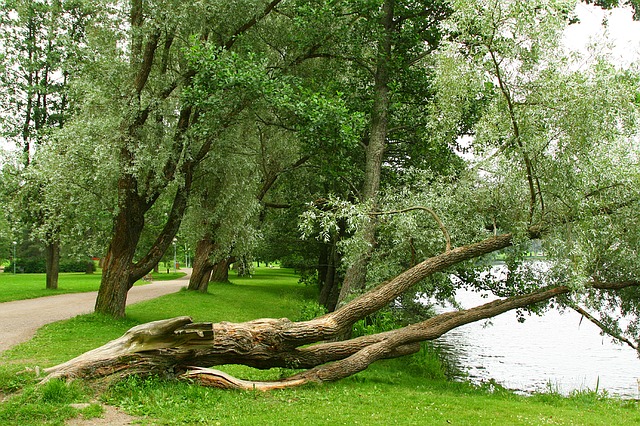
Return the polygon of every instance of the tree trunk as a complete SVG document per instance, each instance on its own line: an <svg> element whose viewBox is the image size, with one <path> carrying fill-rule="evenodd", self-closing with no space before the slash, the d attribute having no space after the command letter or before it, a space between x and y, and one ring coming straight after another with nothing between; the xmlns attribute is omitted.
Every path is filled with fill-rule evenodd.
<svg viewBox="0 0 640 426"><path fill-rule="evenodd" d="M340 332L347 324L336 315L328 314L310 321L296 323L285 319L263 319L242 323L193 323L189 317L181 317L144 324L131 329L122 337L60 365L45 370L48 374L46 379L78 377L95 378L114 375L124 377L133 374L175 374L184 379L197 381L204 385L222 388L261 390L298 386L306 383L335 381L364 370L372 363L381 359L401 356L417 352L421 341L432 340L457 327L541 302L572 291L569 286L553 286L534 291L528 294L493 301L470 309L444 313L419 323L395 330L345 341L322 343L308 346L308 344L326 339ZM229 363L242 364L258 368L286 367L294 366L308 370L276 382L259 382L243 381L205 367ZM591 287L607 290L616 290L640 285L637 280L612 284L593 283ZM349 309L358 301L354 301L341 309ZM403 281L411 281L410 276L405 276Z"/></svg>
<svg viewBox="0 0 640 426"><path fill-rule="evenodd" d="M337 301L340 290L339 283L338 272L337 268L339 264L340 260L336 242L334 242L327 251L327 257L325 258L326 266L326 270L319 297L319 303L326 308L328 312L333 312L336 308Z"/></svg>
<svg viewBox="0 0 640 426"><path fill-rule="evenodd" d="M138 197L125 197L125 202L116 218L113 236L103 262L102 278L95 306L95 311L116 317L124 317L126 304L127 293L138 277L134 277L132 273L134 256L138 242L144 227L144 209L139 208L140 201Z"/></svg>
<svg viewBox="0 0 640 426"><path fill-rule="evenodd" d="M212 274L211 272L210 282L214 282L223 283L229 282L229 265L233 262L234 258L230 257L217 262L213 265Z"/></svg>
<svg viewBox="0 0 640 426"><path fill-rule="evenodd" d="M329 255L332 244L326 243L322 243L320 247L320 252L318 258L318 266L317 268L318 278L321 294L325 285L330 265ZM321 296L319 303L323 304Z"/></svg>
<svg viewBox="0 0 640 426"><path fill-rule="evenodd" d="M54 290L58 288L59 269L60 253L60 243L56 241L51 243L47 243L45 247L46 276L46 288L49 289L54 289Z"/></svg>
<svg viewBox="0 0 640 426"><path fill-rule="evenodd" d="M368 143L366 149L365 173L361 198L363 202L370 202L375 210L380 186L381 171L388 130L388 117L390 105L390 91L389 87L393 32L394 0L385 0L382 10L383 39L379 48L374 87L373 102ZM368 249L358 257L354 263L347 269L338 300L338 306L346 301L350 294L363 290L366 284L367 265L375 245L376 219L372 218L361 229L355 238L362 238L368 245Z"/></svg>
<svg viewBox="0 0 640 426"><path fill-rule="evenodd" d="M108 375L123 370L123 361L128 367L124 374L145 372L174 371L184 370L189 366L209 366L227 363L239 363L261 368L296 365L300 367L309 368L353 355L355 351L366 350L371 343L370 337L341 342L325 343L305 348L300 347L320 341L325 341L342 333L360 319L386 306L414 285L430 275L460 262L502 249L512 244L510 234L490 238L480 242L451 250L422 262L410 269L353 300L336 311L310 321L296 323L285 319L263 319L241 324L225 323L182 327L190 323L190 318L175 319L134 328L122 338L50 370L55 375L70 376L79 375ZM386 356L399 351L406 354L406 341L385 352ZM495 315L501 312L491 311Z"/></svg>
<svg viewBox="0 0 640 426"><path fill-rule="evenodd" d="M197 244L193 261L193 266L192 273L187 290L198 291L205 294L208 290L208 284L210 280L212 270L214 266L210 259L210 256L214 250L215 246L209 235L205 235Z"/></svg>

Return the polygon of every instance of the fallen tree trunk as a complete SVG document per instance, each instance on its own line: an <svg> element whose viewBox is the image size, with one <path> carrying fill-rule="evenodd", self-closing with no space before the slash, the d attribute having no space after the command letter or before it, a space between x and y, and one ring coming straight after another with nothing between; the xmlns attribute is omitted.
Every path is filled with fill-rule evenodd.
<svg viewBox="0 0 640 426"><path fill-rule="evenodd" d="M264 319L240 323L193 323L189 317L179 317L140 325L129 330L124 336L72 360L46 370L48 378L65 377L97 378L115 375L121 377L136 374L168 374L197 381L204 385L229 388L266 390L295 386L311 382L323 382L339 380L361 371L377 360L410 354L419 351L419 342L434 339L459 326L498 315L507 311L532 305L572 291L568 286L549 287L526 295L501 299L470 309L441 314L422 322L388 332L337 342L328 342L300 348L282 342L295 342L295 335L304 342L307 334L315 334L322 323L318 320L294 323L286 319ZM255 382L239 380L221 372L203 367L224 364L241 364L259 368L283 367L288 368L303 368L308 370L276 382ZM594 284L592 288L617 289L640 285L640 282L632 281L614 284Z"/></svg>
<svg viewBox="0 0 640 426"><path fill-rule="evenodd" d="M359 319L387 305L410 287L434 272L441 271L454 264L508 246L511 240L509 235L490 238L482 242L451 250L427 260L354 300L336 311L309 321L293 322L287 319L260 319L243 323L193 323L189 317L179 317L136 326L117 339L67 362L47 369L48 377L73 377L96 378L112 376L121 377L133 374L148 374L167 375L197 381L204 385L226 388L267 390L295 386L311 382L335 381L363 370L378 359L402 356L419 351L419 342L434 339L459 326L498 315L507 311L532 305L572 291L568 286L547 287L527 294L497 300L474 308L441 314L422 322L388 332L341 341L326 341L342 332ZM240 380L206 367L224 364L241 364L263 369L277 367L307 369L300 373L276 382L254 382ZM614 290L639 285L636 281L613 284L593 283L593 288Z"/></svg>

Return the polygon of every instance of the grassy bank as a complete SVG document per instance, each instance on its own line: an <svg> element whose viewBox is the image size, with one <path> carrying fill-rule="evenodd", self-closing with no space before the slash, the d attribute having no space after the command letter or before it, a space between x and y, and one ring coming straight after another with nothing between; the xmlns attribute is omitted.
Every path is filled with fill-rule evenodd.
<svg viewBox="0 0 640 426"><path fill-rule="evenodd" d="M35 366L45 367L61 362L118 336L135 324L180 315L190 315L196 320L219 321L223 320L242 321L263 317L299 317L306 301L313 297L313 289L297 283L297 279L289 270L264 268L257 271L252 278L238 279L232 277L233 284L212 285L208 294L181 292L131 306L127 310L127 319L116 321L96 315L81 316L44 327L33 340L3 353L0 361L0 424L31 425L64 424L64 419L80 415L90 417L100 414L100 406L95 403L81 409L70 407L70 403L98 401L119 407L140 418L140 423L154 425L192 424L213 425L296 425L308 423L316 425L361 424L372 425L526 425L549 424L580 425L640 424L640 412L636 402L611 400L591 392L583 392L566 399L557 395L522 397L494 386L480 387L446 381L436 354L427 349L411 357L377 363L364 372L336 383L266 393L215 390L156 378L132 379L113 384L88 385L82 382L66 384L57 380L43 386L35 386ZM281 369L263 371L237 366L226 366L225 371L246 378L276 379L291 372ZM31 368L31 372L16 375L16 371L24 371L25 367Z"/></svg>
<svg viewBox="0 0 640 426"><path fill-rule="evenodd" d="M17 300L21 300L67 293L77 293L81 292L98 291L102 274L98 271L92 274L78 273L60 273L59 279L58 289L52 290L46 289L46 278L45 274L13 274L8 272L0 273L0 303ZM160 273L152 273L153 280L158 281L175 279L185 275L183 272L171 273ZM146 284L142 279L138 284Z"/></svg>

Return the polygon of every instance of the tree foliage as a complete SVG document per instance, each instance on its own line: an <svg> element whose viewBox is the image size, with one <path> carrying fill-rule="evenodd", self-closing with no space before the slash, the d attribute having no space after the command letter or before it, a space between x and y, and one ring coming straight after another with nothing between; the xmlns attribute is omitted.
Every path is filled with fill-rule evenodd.
<svg viewBox="0 0 640 426"><path fill-rule="evenodd" d="M639 158L637 72L617 68L602 58L579 70L560 44L562 31L570 21L573 1L528 1L492 0L340 2L254 1L190 4L133 0L126 8L117 2L102 5L103 16L88 31L91 52L72 87L79 99L77 114L43 146L40 173L51 168L52 195L46 204L70 212L66 221L91 224L76 211L95 212L88 204L102 202L101 218L93 223L109 236L97 311L123 316L127 290L159 261L182 225L182 234L201 247L201 259L210 262L253 252L261 237L286 235L292 241L292 212L303 212L300 228L309 239L307 257L315 256L323 288L319 299L334 311L310 321L260 320L244 324L193 324L186 317L136 328L121 339L51 371L53 375L120 374L125 365L133 372L153 373L171 371L218 386L269 388L345 378L381 358L412 353L419 341L432 339L459 325L514 309L542 312L550 301L559 307L599 313L600 325L612 334L632 341L637 338ZM426 318L423 310L413 309L412 322L387 332L334 342L359 320L391 305L410 310L418 295L438 301L452 299L461 286L505 298L468 310ZM214 371L186 369L235 362L264 368L295 365L309 370L275 384L239 383ZM543 269L524 261L532 239L541 244L547 258ZM497 277L488 273L497 257L505 261L506 274ZM617 309L631 316L624 331L614 321ZM291 208L280 216L263 211L268 206ZM341 280L343 292L358 290L337 303Z"/></svg>
<svg viewBox="0 0 640 426"><path fill-rule="evenodd" d="M50 176L38 169L36 157L39 150L50 141L53 133L63 127L75 108L74 99L70 92L70 79L78 73L85 44L85 31L92 8L80 1L53 1L40 2L22 1L5 1L0 6L2 12L0 45L3 69L0 92L3 101L4 109L0 115L0 130L3 137L12 142L20 149L21 154L3 167L3 196L15 233L22 229L20 240L33 239L43 243L47 269L46 286L51 289L57 288L58 267L62 237L59 216L63 216L62 210L48 199L56 196Z"/></svg>

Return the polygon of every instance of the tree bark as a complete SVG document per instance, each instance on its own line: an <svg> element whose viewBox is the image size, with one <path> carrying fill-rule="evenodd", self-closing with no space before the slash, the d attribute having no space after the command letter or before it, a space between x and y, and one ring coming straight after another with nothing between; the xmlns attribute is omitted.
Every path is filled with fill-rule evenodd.
<svg viewBox="0 0 640 426"><path fill-rule="evenodd" d="M217 262L213 265L212 274L211 272L210 282L214 282L223 283L229 282L229 267L235 258L229 257Z"/></svg>
<svg viewBox="0 0 640 426"><path fill-rule="evenodd" d="M419 351L419 342L434 339L459 326L498 315L507 311L539 303L572 291L568 286L552 286L526 294L493 301L470 309L444 313L422 322L392 331L350 340L304 346L340 332L344 326L336 315L329 314L310 321L296 323L285 319L263 319L242 323L193 323L189 317L181 317L144 324L131 329L122 337L60 365L45 370L48 374L46 379L78 377L95 378L116 375L122 377L133 374L174 374L183 379L195 380L204 385L222 388L265 390L297 386L311 382L319 383L339 380L364 370L372 363L381 359L406 355ZM205 367L227 363L242 364L260 368L285 367L305 368L309 370L275 382L242 381ZM637 280L611 284L593 283L591 287L606 290L617 290L640 284Z"/></svg>
<svg viewBox="0 0 640 426"><path fill-rule="evenodd" d="M46 277L46 288L54 290L58 288L60 252L60 246L59 242L55 241L56 242L47 243L45 247Z"/></svg>
<svg viewBox="0 0 640 426"><path fill-rule="evenodd" d="M391 66L395 0L385 0L382 9L381 21L383 28L379 49L375 75L373 101L368 141L366 151L365 173L361 197L361 201L371 203L374 211L377 202L380 186L382 162L385 149L388 129L388 117L390 105L390 68ZM358 238L362 238L368 245L368 249L358 257L352 265L347 269L337 303L339 307L353 293L363 290L366 284L367 265L372 252L375 246L376 218L372 217L361 229Z"/></svg>
<svg viewBox="0 0 640 426"><path fill-rule="evenodd" d="M145 210L139 205L141 201L137 196L128 196L124 201L116 218L113 236L103 262L102 278L95 306L95 311L116 317L125 317L125 311L127 294L135 281L132 272L133 261L137 245L144 227L144 216Z"/></svg>
<svg viewBox="0 0 640 426"><path fill-rule="evenodd" d="M322 257L326 263L326 270L323 277L320 277L322 283L322 287L319 296L318 302L327 309L327 311L332 312L336 309L337 301L340 292L338 270L338 266L340 261L340 257L337 248L337 243L333 242L328 248L326 255Z"/></svg>
<svg viewBox="0 0 640 426"><path fill-rule="evenodd" d="M430 275L443 270L457 263L505 248L511 244L511 235L506 234L454 249L428 259L352 301L333 312L309 321L293 322L286 319L262 319L240 324L225 323L211 324L191 324L191 320L185 317L162 321L136 327L119 339L59 366L48 369L52 377L80 375L90 377L116 374L183 372L190 366L206 367L228 363L239 363L259 368L286 367L314 368L327 362L345 359L377 345L395 335L386 333L342 342L332 342L306 347L302 346L330 339L346 330L356 321L386 306L411 287ZM415 334L425 325L433 326L441 324L440 319L445 319L450 326L437 328L441 334L474 318L485 318L487 314L493 315L524 305L526 299L520 297L506 305L487 304L480 310L483 314L453 315L453 319L465 317L465 321L449 320L451 314L439 315L437 320L403 329ZM420 339L401 337L393 347L384 347L373 359L411 352L408 347ZM343 377L343 373L330 373L325 378ZM554 297L554 290L542 297ZM354 366L349 366L345 371L352 371Z"/></svg>
<svg viewBox="0 0 640 426"><path fill-rule="evenodd" d="M197 244L193 261L193 267L191 277L189 281L188 290L197 291L204 293L208 292L208 286L213 268L213 264L210 259L210 255L213 251L215 245L211 239L210 235L206 234Z"/></svg>

